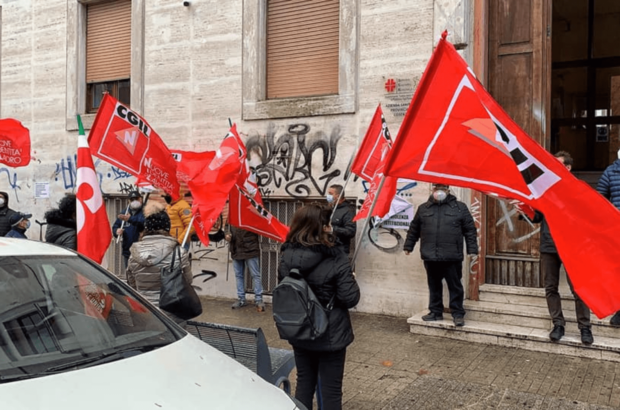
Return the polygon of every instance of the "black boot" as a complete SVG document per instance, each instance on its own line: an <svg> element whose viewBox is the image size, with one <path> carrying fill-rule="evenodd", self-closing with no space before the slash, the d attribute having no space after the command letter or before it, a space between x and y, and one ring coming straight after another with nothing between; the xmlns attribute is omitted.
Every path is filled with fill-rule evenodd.
<svg viewBox="0 0 620 410"><path fill-rule="evenodd" d="M584 345L591 345L593 342L593 336L590 328L584 328L580 330L581 334L581 340Z"/></svg>
<svg viewBox="0 0 620 410"><path fill-rule="evenodd" d="M551 341L556 342L560 340L564 335L565 334L565 330L564 326L559 325L555 325L553 329L550 333L549 336Z"/></svg>
<svg viewBox="0 0 620 410"><path fill-rule="evenodd" d="M443 320L443 317L440 313L439 315L432 312L430 312L430 313L421 317L423 321L436 321Z"/></svg>

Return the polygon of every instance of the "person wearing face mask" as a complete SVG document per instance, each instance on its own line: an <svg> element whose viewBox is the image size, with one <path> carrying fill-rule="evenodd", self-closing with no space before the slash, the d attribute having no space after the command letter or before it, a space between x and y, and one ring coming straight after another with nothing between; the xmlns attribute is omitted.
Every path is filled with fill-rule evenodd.
<svg viewBox="0 0 620 410"><path fill-rule="evenodd" d="M10 217L16 212L9 208L9 197L7 192L0 191L0 236L4 236L11 230Z"/></svg>
<svg viewBox="0 0 620 410"><path fill-rule="evenodd" d="M189 235L184 247L187 252L190 248L190 236L195 233L195 229L190 224L192 221L192 213L190 204L184 199L184 195L175 201L174 202L169 194L164 195L164 199L168 205L166 209L171 221L171 229L170 234L178 240L179 244L182 244L189 229Z"/></svg>
<svg viewBox="0 0 620 410"><path fill-rule="evenodd" d="M139 240L141 232L144 230L144 223L145 219L143 211L143 200L141 194L137 191L131 191L128 198L130 202L125 213L119 215L111 228L115 238L121 235L122 243L122 254L126 268L131 253L130 249L133 244Z"/></svg>
<svg viewBox="0 0 620 410"><path fill-rule="evenodd" d="M23 239L27 239L27 236L25 234L26 230L30 227L30 222L29 220L32 216L32 214L25 214L20 212L16 212L10 217L9 221L11 225L11 230L4 236L7 237L18 238Z"/></svg>
<svg viewBox="0 0 620 410"><path fill-rule="evenodd" d="M328 203L333 209L332 224L333 232L337 239L336 245L342 248L346 255L349 255L350 249L350 241L356 237L356 224L353 220L355 213L345 201L345 195L343 191L343 186L335 184L328 188L326 199Z"/></svg>
<svg viewBox="0 0 620 410"><path fill-rule="evenodd" d="M468 256L478 254L478 248L475 223L472 216L466 205L449 192L449 186L441 184L434 184L432 194L427 201L418 208L408 231L406 240L403 248L406 256L412 252L418 240L421 240L420 251L426 271L429 290L429 313L421 317L425 321L443 320L443 287L442 280L446 281L450 296L450 309L455 326L463 326L465 313L463 305L464 297L464 289L462 284L463 244L464 238Z"/></svg>

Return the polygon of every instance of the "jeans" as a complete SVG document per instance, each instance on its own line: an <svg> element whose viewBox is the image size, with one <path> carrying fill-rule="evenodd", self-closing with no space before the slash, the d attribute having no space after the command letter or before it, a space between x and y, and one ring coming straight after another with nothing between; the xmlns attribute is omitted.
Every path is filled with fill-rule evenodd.
<svg viewBox="0 0 620 410"><path fill-rule="evenodd" d="M308 351L308 350L293 347L297 372L297 380L295 398L305 405L308 409L312 409L313 397L318 383L318 390L317 399L320 410L340 410L342 407L342 388L346 354L346 348L337 351L329 352Z"/></svg>
<svg viewBox="0 0 620 410"><path fill-rule="evenodd" d="M240 300L245 300L245 290L244 277L245 265L247 264L248 268L253 279L253 285L255 296L255 302L262 302L262 296L263 290L259 265L259 256L245 260L233 259L233 267L235 272L237 289L237 295Z"/></svg>
<svg viewBox="0 0 620 410"><path fill-rule="evenodd" d="M437 315L443 315L444 306L443 303L443 287L442 280L445 279L449 290L450 298L450 309L453 317L464 317L465 313L463 305L464 297L464 289L461 282L462 274L462 261L424 261L424 265L427 273L427 281L429 289L429 311Z"/></svg>
<svg viewBox="0 0 620 410"><path fill-rule="evenodd" d="M561 297L558 291L560 276L560 269L562 262L557 253L541 253L541 269L544 276L545 288L545 295L550 315L554 325L565 326L565 321L562 310ZM575 307L577 320L579 329L588 329L591 327L590 318L590 311L587 306L574 291L572 284L567 274L568 283L571 291L575 299Z"/></svg>

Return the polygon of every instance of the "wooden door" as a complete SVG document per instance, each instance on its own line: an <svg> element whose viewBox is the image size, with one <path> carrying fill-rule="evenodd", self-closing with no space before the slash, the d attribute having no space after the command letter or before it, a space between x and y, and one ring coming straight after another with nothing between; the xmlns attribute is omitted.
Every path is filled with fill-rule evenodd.
<svg viewBox="0 0 620 410"><path fill-rule="evenodd" d="M542 145L548 148L549 132L549 118L548 114L550 89L551 0L488 0L488 90L506 111L528 134ZM543 287L539 264L539 226L520 220L515 210L507 203L487 197L487 229L485 265L485 283L534 287Z"/></svg>

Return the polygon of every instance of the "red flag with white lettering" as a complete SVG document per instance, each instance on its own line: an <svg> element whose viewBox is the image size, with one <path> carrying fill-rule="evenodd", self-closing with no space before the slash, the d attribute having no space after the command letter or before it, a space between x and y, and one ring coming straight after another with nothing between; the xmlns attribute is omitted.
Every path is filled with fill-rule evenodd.
<svg viewBox="0 0 620 410"><path fill-rule="evenodd" d="M148 181L154 186L163 190L175 199L179 197L180 186L177 179L176 162L168 148L160 137L144 119L109 95L105 94L90 132L88 140L92 154L137 177Z"/></svg>
<svg viewBox="0 0 620 410"><path fill-rule="evenodd" d="M78 138L77 167L77 191L76 195L77 231L77 251L99 263L101 263L112 239L112 233L101 191L91 154L81 121L78 115L78 122L80 130Z"/></svg>
<svg viewBox="0 0 620 410"><path fill-rule="evenodd" d="M390 134L383 116L380 104L377 108L369 126L351 166L351 172L367 181L372 180L383 157L384 143L391 143Z"/></svg>
<svg viewBox="0 0 620 410"><path fill-rule="evenodd" d="M197 152L177 150L170 150L177 163L177 177L180 182L186 182L197 176L205 167L209 165L215 156L216 152L212 151Z"/></svg>
<svg viewBox="0 0 620 410"><path fill-rule="evenodd" d="M250 195L246 189L237 185L231 190L230 197L230 209L229 218L230 224L237 227L275 240L280 242L284 242L289 231L289 227L281 222L264 208L259 194L258 200L255 196Z"/></svg>
<svg viewBox="0 0 620 410"><path fill-rule="evenodd" d="M245 151L236 130L237 126L233 125L219 147L209 165L205 167L192 179L187 182L194 198L192 209L195 219L194 225L201 242L205 245L209 244L208 234L224 207L230 192L238 179L245 161Z"/></svg>
<svg viewBox="0 0 620 410"><path fill-rule="evenodd" d="M518 200L542 212L547 220L558 251L577 293L600 319L620 309L620 259L618 255L620 240L617 229L620 224L620 212L609 202L584 182L576 179L565 166L525 133L505 112L476 79L466 63L451 44L446 41L444 34L430 60L406 114L386 166L385 175L471 188ZM591 261L597 262L594 269Z"/></svg>
<svg viewBox="0 0 620 410"><path fill-rule="evenodd" d="M31 143L29 131L22 123L14 119L2 119L0 122L0 162L14 168L26 166L30 163L30 159Z"/></svg>

